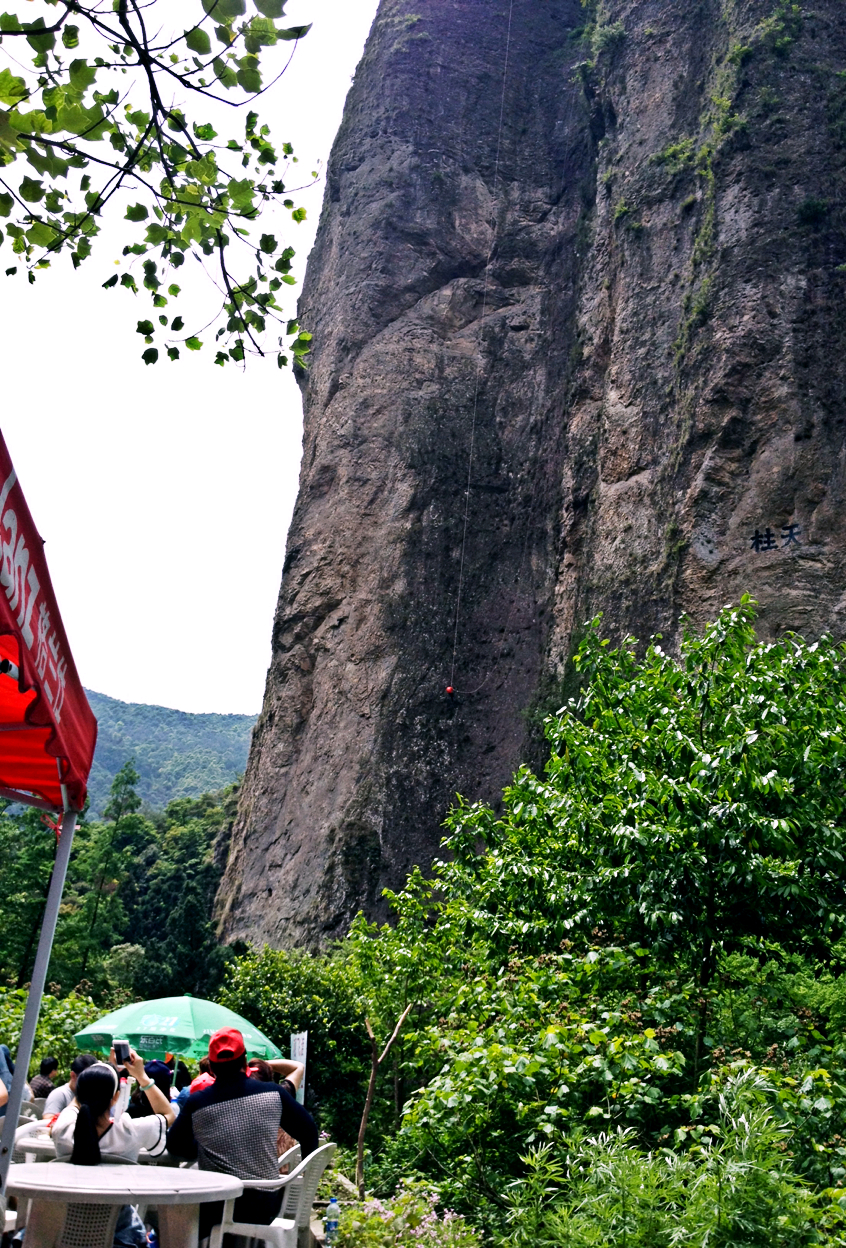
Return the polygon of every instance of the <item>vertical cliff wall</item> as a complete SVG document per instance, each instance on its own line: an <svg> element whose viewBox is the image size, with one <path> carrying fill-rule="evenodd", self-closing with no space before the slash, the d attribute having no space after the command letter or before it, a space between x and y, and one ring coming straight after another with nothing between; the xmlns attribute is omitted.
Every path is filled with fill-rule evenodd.
<svg viewBox="0 0 846 1248"><path fill-rule="evenodd" d="M812 15L779 0L615 0L587 7L577 0L383 0L332 153L324 209L300 311L316 343L305 392L304 458L273 637L273 659L218 907L225 936L314 945L342 932L358 907L379 914L381 889L435 855L443 817L455 792L492 800L530 747L525 714L561 678L580 623L602 609L611 631L674 635L681 610L702 621L745 590L760 598L765 632L842 630L846 587L843 515L846 238L842 208L846 113L846 29L840 0L819 0Z"/></svg>

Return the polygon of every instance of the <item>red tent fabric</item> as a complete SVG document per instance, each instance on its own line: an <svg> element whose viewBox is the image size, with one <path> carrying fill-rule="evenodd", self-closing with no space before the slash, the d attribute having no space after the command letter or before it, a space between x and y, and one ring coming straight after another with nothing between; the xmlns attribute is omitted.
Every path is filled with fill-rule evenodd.
<svg viewBox="0 0 846 1248"><path fill-rule="evenodd" d="M76 671L50 581L42 540L34 525L4 441L0 433L0 796L26 795L29 802L53 810L82 809L97 736L97 725Z"/></svg>

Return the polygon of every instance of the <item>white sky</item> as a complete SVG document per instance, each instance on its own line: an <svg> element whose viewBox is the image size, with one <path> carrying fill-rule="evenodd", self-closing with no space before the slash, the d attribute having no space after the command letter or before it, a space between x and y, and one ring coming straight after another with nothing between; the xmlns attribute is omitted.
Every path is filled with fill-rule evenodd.
<svg viewBox="0 0 846 1248"><path fill-rule="evenodd" d="M302 416L299 392L289 372L250 356L246 372L214 366L210 340L201 352L148 367L139 359L145 343L134 331L137 320L154 314L148 295L100 289L121 249L104 238L76 274L64 260L33 285L1 274L13 262L8 242L0 251L0 325L3 366L0 425L46 550L56 595L83 685L126 701L154 703L185 710L254 713L261 707L287 530L295 500L301 450ZM277 142L292 141L303 172L324 166L378 0L289 0L285 20L292 25L315 23L280 83L261 100L258 111ZM284 227L297 251L296 274L300 279L317 224L323 191L321 184L295 198L309 210L306 223ZM244 122L236 117L223 137L240 132ZM291 316L299 287L291 288Z"/></svg>

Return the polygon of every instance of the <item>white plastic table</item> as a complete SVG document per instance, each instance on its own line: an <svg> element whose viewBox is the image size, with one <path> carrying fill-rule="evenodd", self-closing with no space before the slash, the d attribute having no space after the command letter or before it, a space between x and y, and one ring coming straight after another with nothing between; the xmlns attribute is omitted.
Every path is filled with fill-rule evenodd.
<svg viewBox="0 0 846 1248"><path fill-rule="evenodd" d="M8 1194L32 1201L26 1240L27 1248L52 1248L64 1223L65 1205L86 1203L123 1205L143 1203L158 1208L161 1248L197 1248L200 1204L239 1197L243 1192L243 1182L231 1176L209 1171L130 1165L75 1166L68 1163L41 1164L27 1163L9 1166Z"/></svg>
<svg viewBox="0 0 846 1248"><path fill-rule="evenodd" d="M49 1134L39 1132L26 1136L15 1145L15 1150L19 1149L26 1154L26 1162L43 1162L51 1160L56 1157L56 1149L55 1144Z"/></svg>

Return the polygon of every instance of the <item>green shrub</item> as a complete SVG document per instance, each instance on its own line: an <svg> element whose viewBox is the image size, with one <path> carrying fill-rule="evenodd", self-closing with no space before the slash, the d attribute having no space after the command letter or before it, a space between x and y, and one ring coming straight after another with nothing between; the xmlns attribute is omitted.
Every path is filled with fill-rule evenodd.
<svg viewBox="0 0 846 1248"><path fill-rule="evenodd" d="M341 954L331 957L313 957L301 951L275 951L266 947L237 959L229 968L218 1000L258 1026L287 1054L291 1032L309 1031L306 1088L306 1103L325 1129L342 1144L352 1144L356 1139L370 1068L370 1047L365 1028L360 986L350 961Z"/></svg>
<svg viewBox="0 0 846 1248"><path fill-rule="evenodd" d="M556 1150L547 1144L525 1158L528 1174L510 1186L507 1229L498 1242L519 1248L598 1248L625 1244L629 1248L670 1248L678 1243L703 1248L795 1248L820 1242L817 1227L823 1217L823 1205L792 1173L786 1151L789 1134L761 1102L765 1081L751 1071L735 1076L721 1097L717 1119L697 1146L684 1152L663 1150L647 1153L638 1148L632 1132L604 1133L592 1138L576 1137Z"/></svg>
<svg viewBox="0 0 846 1248"><path fill-rule="evenodd" d="M73 1035L100 1016L101 1011L89 997L72 992L62 999L49 994L43 996L30 1067L30 1074L37 1073L40 1060L47 1056L56 1056L60 1065L60 1072L67 1073L70 1063L79 1051ZM25 989L0 989L0 1042L7 1043L14 1058L18 1046L28 994Z"/></svg>

